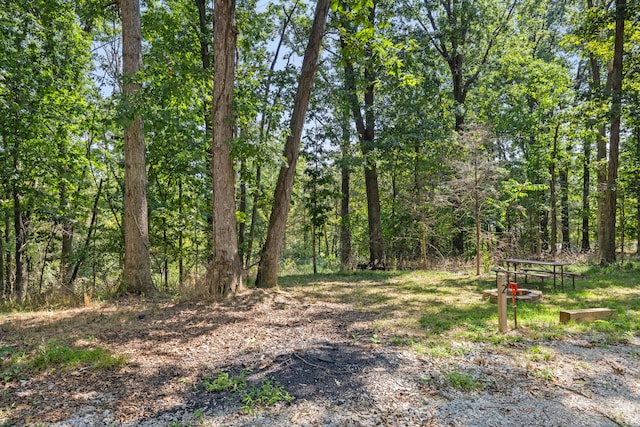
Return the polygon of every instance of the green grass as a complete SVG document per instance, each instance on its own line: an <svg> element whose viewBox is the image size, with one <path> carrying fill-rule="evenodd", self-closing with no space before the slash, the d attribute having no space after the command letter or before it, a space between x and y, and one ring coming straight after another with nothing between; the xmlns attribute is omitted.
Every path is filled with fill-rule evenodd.
<svg viewBox="0 0 640 427"><path fill-rule="evenodd" d="M248 386L246 381L247 371L244 371L237 376L232 376L225 372L218 373L215 377L205 376L202 383L204 390L210 393L218 393L222 392L241 393L242 408L245 413L250 414L255 414L258 408L274 405L280 402L290 403L295 399L279 382L272 377L266 379L253 386Z"/></svg>
<svg viewBox="0 0 640 427"><path fill-rule="evenodd" d="M294 398L282 385L273 378L268 378L256 386L250 387L244 395L242 399L244 411L250 414L254 414L257 407L261 407L274 405L280 402L284 402L289 403L293 402Z"/></svg>
<svg viewBox="0 0 640 427"><path fill-rule="evenodd" d="M469 273L454 273L438 271L390 272L363 271L350 274L292 275L281 278L280 287L300 292L301 299L313 300L317 298L322 300L350 304L355 311L369 313L375 317L375 324L378 329L376 342L381 344L411 346L418 352L432 354L437 357L446 357L451 341L466 341L499 345L511 345L523 340L558 340L575 335L587 335L601 345L625 343L640 335L640 262L625 263L624 268L602 268L585 265L572 266L570 270L581 272L586 278L576 279L576 289L567 281L564 289L553 290L546 282L542 303L519 303L517 307L518 328L517 335L498 333L497 305L480 299L483 290L495 288L495 275L487 274L477 277ZM605 307L617 310L617 318L607 321L559 324L559 310L576 308ZM348 332L353 336L365 336L368 332L355 329ZM509 329L513 328L513 313L509 307L508 320Z"/></svg>
<svg viewBox="0 0 640 427"><path fill-rule="evenodd" d="M23 378L24 376L52 369L70 369L78 367L86 367L94 369L115 369L124 365L126 360L123 355L114 356L107 350L101 347L89 348L72 347L58 342L51 341L43 344L30 353L24 350L6 346L0 347L0 362L1 374L0 378L4 383Z"/></svg>
<svg viewBox="0 0 640 427"><path fill-rule="evenodd" d="M221 372L214 378L206 376L203 380L202 384L205 390L211 393L227 391L236 392L245 388L246 388L246 372L243 371L240 375L236 377L230 376L228 372Z"/></svg>
<svg viewBox="0 0 640 427"><path fill-rule="evenodd" d="M445 377L450 386L457 389L464 391L468 391L481 390L482 386L478 380L474 379L472 375L467 373L463 373L458 371L453 371L446 374Z"/></svg>

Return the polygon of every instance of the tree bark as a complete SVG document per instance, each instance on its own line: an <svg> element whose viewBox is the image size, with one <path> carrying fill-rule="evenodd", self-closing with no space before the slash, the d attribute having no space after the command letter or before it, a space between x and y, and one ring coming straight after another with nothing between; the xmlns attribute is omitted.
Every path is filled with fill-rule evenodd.
<svg viewBox="0 0 640 427"><path fill-rule="evenodd" d="M571 252L570 233L569 203L568 180L568 171L566 166L562 166L559 172L559 178L561 197L560 201L561 211L561 223L562 245L562 252Z"/></svg>
<svg viewBox="0 0 640 427"><path fill-rule="evenodd" d="M636 210L636 232L637 236L636 243L636 254L640 252L640 177L637 177L635 186L637 203ZM636 125L636 161L640 162L640 125Z"/></svg>
<svg viewBox="0 0 640 427"><path fill-rule="evenodd" d="M350 212L350 178L351 174L350 159L351 148L349 126L349 115L348 110L346 110L341 124L342 128L342 137L340 146L341 150L341 198L340 221L340 248L341 270L345 271L349 271L353 268L351 254L351 235Z"/></svg>
<svg viewBox="0 0 640 427"><path fill-rule="evenodd" d="M607 170L607 181L604 195L603 230L600 251L600 265L606 265L616 262L616 247L615 243L616 233L616 219L617 185L621 119L622 101L622 81L624 34L624 24L626 12L626 0L616 0L616 21L614 45L614 54L613 65L610 72L609 79L611 83L611 102L610 119L609 158Z"/></svg>
<svg viewBox="0 0 640 427"><path fill-rule="evenodd" d="M67 195L67 189L65 184L61 183L59 188L60 200L60 210L62 217L62 242L61 249L60 272L60 277L63 290L64 293L73 294L73 288L70 280L72 272L71 260L73 249L73 237L74 231L69 216L69 199Z"/></svg>
<svg viewBox="0 0 640 427"><path fill-rule="evenodd" d="M0 300L2 300L5 294L6 289L5 287L6 281L5 282L4 260L5 252L3 231L0 229Z"/></svg>
<svg viewBox="0 0 640 427"><path fill-rule="evenodd" d="M137 294L144 294L154 289L150 271L148 220L146 184L145 143L143 133L143 122L141 116L136 113L125 128L124 137L125 188L124 209L124 239L125 243L123 281L126 291ZM140 5L139 0L121 0L122 28L123 74L124 83L123 88L124 95L130 106L135 105L135 100L141 89L141 85L136 82L136 74L140 71L142 64L142 51L140 17Z"/></svg>
<svg viewBox="0 0 640 427"><path fill-rule="evenodd" d="M14 288L16 297L19 302L23 302L27 294L27 266L25 262L25 254L27 239L27 229L29 225L29 216L24 214L21 204L21 198L16 185L14 183L13 187L14 219L15 249L14 261L15 267L15 271Z"/></svg>
<svg viewBox="0 0 640 427"><path fill-rule="evenodd" d="M295 175L297 160L299 155L300 141L313 83L330 4L330 0L318 0L315 11L313 24L303 60L301 74L295 98L290 125L290 132L285 144L284 154L288 165L281 167L276 186L273 205L270 217L266 240L262 252L256 280L256 286L263 288L277 287L278 264L281 252Z"/></svg>
<svg viewBox="0 0 640 427"><path fill-rule="evenodd" d="M583 180L582 203L582 229L581 252L586 253L591 250L590 243L590 199L589 201L590 193L590 172L591 142L585 138L583 142L583 153L584 157L583 164Z"/></svg>
<svg viewBox="0 0 640 427"><path fill-rule="evenodd" d="M557 251L557 194L556 175L557 153L557 148L560 124L558 123L555 129L554 135L551 161L549 170L550 174L550 220L551 224L550 237L550 247L551 255L555 258Z"/></svg>
<svg viewBox="0 0 640 427"><path fill-rule="evenodd" d="M211 81L209 74L212 64L210 41L213 36L209 24L207 14L207 5L205 0L195 0L198 11L200 32L199 36L201 62L204 72L205 86L207 90L203 99L202 105L203 119L205 126L205 141L212 141L213 136L212 123L212 115L211 94L208 86ZM212 212L213 206L213 199L208 205L211 210L206 212L207 222L211 227L205 228L207 252L209 261L212 260L214 240L213 233L213 216ZM213 169L213 159L209 158L211 168ZM210 146L206 152L212 153Z"/></svg>
<svg viewBox="0 0 640 427"><path fill-rule="evenodd" d="M245 237L246 231L247 205L247 185L244 177L246 174L246 159L240 159L240 180L239 209L238 209L242 216L242 221L238 225L238 240L240 260L242 266L242 262L246 253L246 241Z"/></svg>
<svg viewBox="0 0 640 427"><path fill-rule="evenodd" d="M4 264L5 278L5 291L4 295L8 297L11 295L14 284L11 273L12 269L12 260L10 247L11 237L11 219L9 213L5 217L5 231L4 235L6 251L6 260Z"/></svg>
<svg viewBox="0 0 640 427"><path fill-rule="evenodd" d="M213 126L213 144L212 148L213 166L212 174L213 180L213 202L214 258L209 264L205 278L211 296L215 299L220 299L236 293L242 286L242 268L238 250L235 189L235 175L231 154L234 132L233 92L235 69L235 53L237 37L237 30L235 26L235 0L214 0L214 88L212 120Z"/></svg>

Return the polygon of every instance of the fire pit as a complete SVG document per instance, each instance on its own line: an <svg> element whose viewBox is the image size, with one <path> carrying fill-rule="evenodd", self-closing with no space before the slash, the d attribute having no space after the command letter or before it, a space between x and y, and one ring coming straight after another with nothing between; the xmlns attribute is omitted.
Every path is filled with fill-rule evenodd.
<svg viewBox="0 0 640 427"><path fill-rule="evenodd" d="M528 289L522 288L518 288L518 292L515 296L517 302L529 302L533 303L538 302L542 299L542 292L537 290ZM493 303L497 303L498 291L497 289L491 289L483 291L482 298L484 300L489 299ZM511 297L510 291L508 295L508 297Z"/></svg>

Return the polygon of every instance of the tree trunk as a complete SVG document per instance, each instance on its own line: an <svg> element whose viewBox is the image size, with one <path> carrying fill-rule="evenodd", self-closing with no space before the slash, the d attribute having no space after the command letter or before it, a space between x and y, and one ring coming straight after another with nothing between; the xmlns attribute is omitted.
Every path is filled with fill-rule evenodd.
<svg viewBox="0 0 640 427"><path fill-rule="evenodd" d="M560 203L561 209L561 223L562 245L562 252L571 252L570 233L569 202L568 181L568 171L566 166L562 166L559 172L559 179L561 195Z"/></svg>
<svg viewBox="0 0 640 427"><path fill-rule="evenodd" d="M626 0L616 0L616 22L614 46L614 58L612 68L610 72L611 92L612 99L611 103L610 120L609 158L607 170L607 181L604 195L603 230L602 243L600 249L600 265L607 265L616 261L616 247L615 243L616 231L616 208L620 134L622 102L622 80L624 33L624 24L626 12Z"/></svg>
<svg viewBox="0 0 640 427"><path fill-rule="evenodd" d="M590 167L591 143L586 138L582 141L584 145L583 175L582 210L581 217L582 215L582 229L581 252L586 253L590 251L590 225L589 221L590 215L590 203L589 199L590 195Z"/></svg>
<svg viewBox="0 0 640 427"><path fill-rule="evenodd" d="M314 19L308 44L305 51L299 83L295 97L294 106L290 123L290 132L285 144L284 153L288 165L281 167L276 186L273 205L270 217L266 240L262 252L255 286L263 288L277 287L278 264L281 252L295 175L301 136L314 78L320 49L324 33L330 2L329 0L318 0L315 11Z"/></svg>
<svg viewBox="0 0 640 427"><path fill-rule="evenodd" d="M361 150L365 161L364 170L367 201L370 258L369 263L372 268L384 269L386 264L385 246L382 231L378 181L376 160L372 158L372 149L375 143L374 87L375 83L374 74L372 68L372 53L371 48L367 46L366 53L364 79L366 83L364 98L365 106L365 113L363 118L356 90L354 66L348 57L345 61L345 83L360 142ZM369 20L372 25L375 19L375 9L371 7ZM342 50L346 52L346 42L341 40Z"/></svg>
<svg viewBox="0 0 640 427"><path fill-rule="evenodd" d="M126 291L138 294L147 293L153 289L153 285L150 270L149 241L146 185L145 144L143 134L143 124L142 117L136 114L126 126L124 134L125 189L124 206L124 239L125 243L123 279ZM125 97L130 104L134 104L142 86L135 81L142 65L142 51L140 17L140 5L139 0L121 0L122 28L123 74L124 83L123 90Z"/></svg>
<svg viewBox="0 0 640 427"><path fill-rule="evenodd" d="M8 213L5 217L5 231L4 235L6 251L6 260L4 264L5 276L5 296L9 297L11 295L14 288L14 282L11 275L12 269L12 260L10 247L11 239L11 219Z"/></svg>
<svg viewBox="0 0 640 427"><path fill-rule="evenodd" d="M202 67L204 71L204 83L207 90L202 103L203 120L205 125L205 141L213 141L212 118L212 111L210 87L210 71L212 64L212 60L210 50L210 41L213 35L209 26L207 15L207 5L205 0L195 0L198 11L200 35L199 33L200 52ZM213 204L212 199L207 206L212 210L206 212L207 222L211 227L206 227L205 230L208 261L213 260L213 247L214 243L213 230L213 213L212 215ZM210 166L213 170L213 159L209 158ZM212 148L208 147L207 153L212 153ZM197 275L197 258L196 260L196 277ZM193 237L197 239L197 232Z"/></svg>
<svg viewBox="0 0 640 427"><path fill-rule="evenodd" d="M181 290L183 286L184 274L184 257L183 253L184 249L184 244L183 229L181 226L178 232L178 281L179 287ZM178 178L178 209L179 217L182 218L183 216L183 186L182 179Z"/></svg>
<svg viewBox="0 0 640 427"><path fill-rule="evenodd" d="M92 212L92 215L83 248L81 253L77 260L72 273L69 279L69 286L72 287L75 280L78 274L80 267L86 258L90 243L92 234L96 227L98 213L99 201L101 194L103 184L103 180L101 178L94 201Z"/></svg>
<svg viewBox="0 0 640 427"><path fill-rule="evenodd" d="M242 220L238 225L238 236L239 254L242 265L246 251L246 241L245 237L246 231L247 205L247 186L244 177L246 174L246 159L240 159L240 170L241 168L240 178L239 211L242 216Z"/></svg>
<svg viewBox="0 0 640 427"><path fill-rule="evenodd" d="M27 228L29 224L29 218L23 212L17 187L14 183L13 187L14 219L15 249L15 271L14 288L17 299L21 304L25 300L27 293L27 266L25 260L25 254L27 238Z"/></svg>
<svg viewBox="0 0 640 427"><path fill-rule="evenodd" d="M265 88L263 96L263 100L265 107L260 122L259 138L260 142L264 141L266 136L270 135L271 122L268 118L267 110L270 97L271 82L276 64L279 57L279 53L285 38L286 30L291 21L292 16L297 6L296 2L290 11L285 13L285 19L280 33L280 37L270 67L265 84ZM249 269L251 265L256 223L258 216L258 205L261 194L261 165L259 160L256 167L256 174L255 187L252 197L252 203L251 220L247 245L245 263L245 269ZM279 98L279 94L275 98Z"/></svg>
<svg viewBox="0 0 640 427"><path fill-rule="evenodd" d="M475 160L474 158L474 209L475 231L476 257L475 261L476 275L480 275L481 242L480 206L479 193L479 186L480 184L478 174L478 150L477 147L474 151Z"/></svg>
<svg viewBox="0 0 640 427"><path fill-rule="evenodd" d="M233 94L235 67L235 53L237 37L237 30L235 26L235 0L214 0L214 88L212 120L213 126L213 144L212 148L213 166L212 174L213 180L213 222L215 254L207 269L206 282L211 296L216 299L224 298L237 292L242 286L242 268L238 250L235 187L235 175L231 154L234 127Z"/></svg>
<svg viewBox="0 0 640 427"><path fill-rule="evenodd" d="M311 233L312 253L313 275L317 274L317 249L316 243L317 239L316 234L316 227L313 221L311 221Z"/></svg>
<svg viewBox="0 0 640 427"><path fill-rule="evenodd" d="M636 254L640 253L640 176L635 179L637 180L635 188L636 192L637 205L636 214L636 232L637 236L636 243ZM636 130L636 161L640 161L640 125L637 125Z"/></svg>
<svg viewBox="0 0 640 427"><path fill-rule="evenodd" d="M71 261L73 249L73 235L74 231L69 216L69 199L67 195L67 190L66 186L63 182L59 187L60 199L60 210L62 217L62 241L60 267L60 276L63 292L69 294L74 294L71 280L72 268Z"/></svg>
<svg viewBox="0 0 640 427"><path fill-rule="evenodd" d="M550 230L550 250L552 257L555 257L557 253L557 199L556 176L557 150L558 136L560 124L558 123L555 130L553 142L552 155L549 169L550 177L550 223L551 221Z"/></svg>
<svg viewBox="0 0 640 427"><path fill-rule="evenodd" d="M351 176L350 157L351 147L349 125L349 115L348 110L343 115L343 119L341 123L342 131L342 137L340 146L341 150L341 197L340 226L341 270L348 271L352 269L351 246L350 202L350 174Z"/></svg>
<svg viewBox="0 0 640 427"><path fill-rule="evenodd" d="M6 289L5 286L7 282L5 281L4 260L5 254L3 230L0 230L0 300L2 300L5 294Z"/></svg>
<svg viewBox="0 0 640 427"><path fill-rule="evenodd" d="M619 195L620 200L619 203L620 207L619 212L620 210L620 254L621 258L620 260L621 264L624 263L625 255L625 226L626 228L625 219L625 202L624 193Z"/></svg>

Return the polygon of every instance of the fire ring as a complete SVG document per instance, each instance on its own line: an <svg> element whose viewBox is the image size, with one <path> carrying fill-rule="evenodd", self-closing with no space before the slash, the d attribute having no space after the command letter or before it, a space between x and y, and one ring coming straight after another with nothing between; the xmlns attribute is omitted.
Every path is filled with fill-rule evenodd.
<svg viewBox="0 0 640 427"><path fill-rule="evenodd" d="M542 298L542 292L537 290L528 289L522 288L518 288L518 292L515 297L517 302L527 302L534 303L539 302ZM489 299L493 303L497 303L498 293L498 289L492 289L483 291L482 298L484 300ZM510 297L512 295L507 291L509 295L506 296Z"/></svg>

